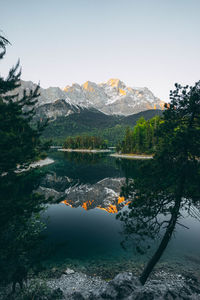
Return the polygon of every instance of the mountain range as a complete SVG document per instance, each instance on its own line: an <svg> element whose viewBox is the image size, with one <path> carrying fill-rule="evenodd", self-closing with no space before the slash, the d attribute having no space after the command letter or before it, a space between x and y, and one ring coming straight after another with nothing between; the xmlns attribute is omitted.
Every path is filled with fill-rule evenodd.
<svg viewBox="0 0 200 300"><path fill-rule="evenodd" d="M140 112L149 109L163 109L163 101L154 96L152 92L146 87L142 88L137 88L127 87L123 82L118 79L111 79L104 83L97 84L90 81L85 82L83 85L75 84L65 87L64 90L68 98L71 102L73 104L79 105L87 107L93 107L99 110L104 113L109 114L128 115Z"/></svg>
<svg viewBox="0 0 200 300"><path fill-rule="evenodd" d="M127 87L123 82L118 79L111 79L104 83L97 84L93 82L88 81L81 85L75 83L70 86L66 86L63 90L58 87L50 87L46 89L40 88L40 96L38 99L38 107L47 104L54 104L58 100L64 100L69 107L72 106L74 110L76 106L84 108L94 108L106 114L112 115L113 114L126 116L150 109L163 109L164 103L163 101L153 95L153 94L149 89L145 87L141 88L131 87ZM27 90L33 89L36 85L30 81L21 81L22 84L20 90L26 89Z"/></svg>
<svg viewBox="0 0 200 300"><path fill-rule="evenodd" d="M40 94L36 108L35 121L40 120L49 119L49 124L44 132L44 137L63 140L66 136L86 133L100 135L105 138L111 140L114 135L113 144L117 137L122 138L126 125L134 126L137 120L143 115L147 120L155 115L162 114L162 110L164 106L164 102L154 96L152 92L147 88L135 88L127 87L123 82L118 79L111 79L104 83L97 84L88 80L82 85L75 83L70 86L66 86L63 90L58 87L50 87L46 89L40 88ZM21 81L21 86L18 91L20 97L23 95L23 90L33 90L37 85L30 81ZM109 135L104 133L109 128Z"/></svg>

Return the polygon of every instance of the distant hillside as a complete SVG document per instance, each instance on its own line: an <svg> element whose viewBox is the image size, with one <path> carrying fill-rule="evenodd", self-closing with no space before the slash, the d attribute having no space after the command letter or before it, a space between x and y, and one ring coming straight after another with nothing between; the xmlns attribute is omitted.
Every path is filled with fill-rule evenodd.
<svg viewBox="0 0 200 300"><path fill-rule="evenodd" d="M125 131L127 126L133 127L136 123L139 118L143 116L147 120L151 118L156 115L161 115L163 111L159 110L149 110L125 117L123 116L111 115L107 115L97 110L93 109L87 109L85 108L64 117L64 116L57 117L56 120L50 122L43 134L43 138L51 138L56 145L62 143L67 136L73 136L81 134L97 135L102 137L108 140L110 145L114 145L123 138Z"/></svg>
<svg viewBox="0 0 200 300"><path fill-rule="evenodd" d="M149 120L150 119L156 115L161 116L163 113L163 111L158 109L154 110L148 110L134 114L124 117L120 120L120 124L131 126L134 126L139 118L142 117L146 118L145 119L145 120Z"/></svg>

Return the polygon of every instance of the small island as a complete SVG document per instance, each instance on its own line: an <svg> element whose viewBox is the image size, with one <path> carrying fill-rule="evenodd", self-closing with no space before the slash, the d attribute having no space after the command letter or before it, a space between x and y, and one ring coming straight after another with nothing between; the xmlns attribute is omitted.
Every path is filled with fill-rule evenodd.
<svg viewBox="0 0 200 300"><path fill-rule="evenodd" d="M67 138L64 143L62 149L58 149L58 151L69 152L84 152L95 153L110 152L112 151L108 149L108 141L101 138L102 137L95 136L84 135L80 136L72 137L67 137Z"/></svg>
<svg viewBox="0 0 200 300"><path fill-rule="evenodd" d="M158 137L156 133L160 123L160 116L156 116L149 120L146 120L142 117L138 120L136 124L133 128L127 127L124 138L122 141L117 144L116 148L117 152L110 155L117 158L140 159L152 159L157 147L159 143Z"/></svg>

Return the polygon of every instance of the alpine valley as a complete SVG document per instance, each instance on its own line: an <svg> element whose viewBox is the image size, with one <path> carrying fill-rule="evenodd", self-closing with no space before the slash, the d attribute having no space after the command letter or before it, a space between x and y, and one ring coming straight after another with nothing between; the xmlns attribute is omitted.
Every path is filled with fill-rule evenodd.
<svg viewBox="0 0 200 300"><path fill-rule="evenodd" d="M35 121L48 119L49 123L43 134L44 139L51 138L54 144L60 144L67 136L71 136L79 134L83 134L98 135L109 140L111 146L123 137L126 126L134 126L137 120L142 116L146 119L149 119L156 115L161 115L165 103L155 96L147 87L139 88L126 86L123 82L118 79L111 79L104 83L97 84L88 80L82 85L75 83L70 86L66 86L63 90L57 87L50 87L46 89L40 88L40 94L36 108ZM21 96L24 90L33 90L37 85L29 81L21 81L21 86L18 92Z"/></svg>

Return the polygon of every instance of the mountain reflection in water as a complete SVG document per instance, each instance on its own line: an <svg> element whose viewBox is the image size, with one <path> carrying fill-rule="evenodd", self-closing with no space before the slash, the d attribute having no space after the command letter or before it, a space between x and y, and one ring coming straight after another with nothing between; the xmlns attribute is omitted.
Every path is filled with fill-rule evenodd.
<svg viewBox="0 0 200 300"><path fill-rule="evenodd" d="M125 197L121 197L121 187L127 187L131 179L136 177L138 168L142 162L116 159L106 155L96 155L70 153L70 156L60 152L52 152L50 157L54 159L55 163L43 168L45 173L38 192L45 194L46 198L52 196L53 200L49 203L48 208L42 216L43 220L47 220L47 224L45 232L44 252L49 263L66 264L83 265L91 269L92 263L95 265L109 264L111 269L118 268L120 265L120 270L126 270L125 263L139 266L147 261L151 252L151 249L143 255L135 251L137 240L133 237L130 242L126 251L120 245L125 237L123 230L122 222L116 218L117 213L128 211L127 207L130 200L125 193ZM191 213L188 217L186 212L182 212L184 217L181 221L185 227L177 227L176 234L172 239L162 259L161 263L169 265L174 268L185 269L187 261L191 268L200 274L200 268L197 262L199 255L200 248L199 235L199 224L197 218L192 218ZM152 250L157 244L153 241Z"/></svg>
<svg viewBox="0 0 200 300"><path fill-rule="evenodd" d="M102 206L105 204L99 205L97 205L95 201L96 200L88 200L79 205L86 210L92 209L95 208L101 209L106 211L109 213L116 213L124 206L128 205L131 202L125 200L125 197L121 197L119 196L117 200L117 202L114 198L113 200L115 203L116 204L111 204L107 203L106 205L107 205L106 207ZM65 200L60 202L62 203L73 208L73 207L77 207L75 203L74 204L72 200ZM120 204L124 203L123 204L123 205Z"/></svg>

